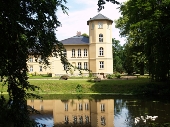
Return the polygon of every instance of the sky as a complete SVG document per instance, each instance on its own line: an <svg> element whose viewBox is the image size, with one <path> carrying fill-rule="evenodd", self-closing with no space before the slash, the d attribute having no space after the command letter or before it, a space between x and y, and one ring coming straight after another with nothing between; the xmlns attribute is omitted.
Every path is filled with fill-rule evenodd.
<svg viewBox="0 0 170 127"><path fill-rule="evenodd" d="M89 26L87 25L87 21L91 18L92 18L98 14L102 14L110 19L114 21L114 20L118 19L121 15L119 12L119 9L116 9L120 6L110 3L111 2L106 2L105 6L104 4L104 9L103 9L99 12L97 11L98 7L97 5L98 1L99 0L67 0L67 3L64 5L66 6L70 9L66 12L68 12L68 15L63 13L60 8L56 13L59 21L61 22L62 26L57 28L56 35L56 36L59 41L72 37L76 35L77 31L80 31L82 34L85 33L89 35ZM119 35L119 29L115 28L115 25L113 21L112 28L112 38L114 38L117 40L119 40L121 45L123 45L125 42L125 38L121 38ZM125 0L117 0L121 3L127 1Z"/></svg>

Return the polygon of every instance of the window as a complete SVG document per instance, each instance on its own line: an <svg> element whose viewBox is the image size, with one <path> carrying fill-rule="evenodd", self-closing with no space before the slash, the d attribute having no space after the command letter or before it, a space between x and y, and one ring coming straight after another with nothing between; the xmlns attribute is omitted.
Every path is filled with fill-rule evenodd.
<svg viewBox="0 0 170 127"><path fill-rule="evenodd" d="M92 29L94 29L94 23L92 23L91 27L92 25Z"/></svg>
<svg viewBox="0 0 170 127"><path fill-rule="evenodd" d="M33 62L33 57L29 57L29 62Z"/></svg>
<svg viewBox="0 0 170 127"><path fill-rule="evenodd" d="M103 26L102 22L98 22L98 28L103 28Z"/></svg>
<svg viewBox="0 0 170 127"><path fill-rule="evenodd" d="M89 116L85 116L86 125L87 124L89 124Z"/></svg>
<svg viewBox="0 0 170 127"><path fill-rule="evenodd" d="M105 126L106 124L106 122L104 121L106 121L104 116L101 116L101 125Z"/></svg>
<svg viewBox="0 0 170 127"><path fill-rule="evenodd" d="M40 56L38 59L38 62L42 62L42 58Z"/></svg>
<svg viewBox="0 0 170 127"><path fill-rule="evenodd" d="M104 68L104 61L100 61L99 64L99 68L102 69Z"/></svg>
<svg viewBox="0 0 170 127"><path fill-rule="evenodd" d="M88 103L85 103L85 110L88 110L89 106L88 108Z"/></svg>
<svg viewBox="0 0 170 127"><path fill-rule="evenodd" d="M41 72L42 70L42 66L39 66L40 70Z"/></svg>
<svg viewBox="0 0 170 127"><path fill-rule="evenodd" d="M87 57L87 49L84 49L84 57Z"/></svg>
<svg viewBox="0 0 170 127"><path fill-rule="evenodd" d="M79 119L79 123L82 124L83 124L83 116L80 116Z"/></svg>
<svg viewBox="0 0 170 127"><path fill-rule="evenodd" d="M68 67L65 63L63 66L64 70L67 70L67 66Z"/></svg>
<svg viewBox="0 0 170 127"><path fill-rule="evenodd" d="M33 72L33 66L30 66L30 70L28 71Z"/></svg>
<svg viewBox="0 0 170 127"><path fill-rule="evenodd" d="M83 106L80 102L79 106L79 110L82 111L83 110Z"/></svg>
<svg viewBox="0 0 170 127"><path fill-rule="evenodd" d="M78 49L78 57L81 57L81 49Z"/></svg>
<svg viewBox="0 0 170 127"><path fill-rule="evenodd" d="M66 58L67 54L67 50L65 48L63 51L63 54Z"/></svg>
<svg viewBox="0 0 170 127"><path fill-rule="evenodd" d="M72 49L72 57L75 57L75 49Z"/></svg>
<svg viewBox="0 0 170 127"><path fill-rule="evenodd" d="M87 69L87 62L84 62L84 69Z"/></svg>
<svg viewBox="0 0 170 127"><path fill-rule="evenodd" d="M105 110L105 105L103 104L100 105L101 112L104 112Z"/></svg>
<svg viewBox="0 0 170 127"><path fill-rule="evenodd" d="M109 29L109 23L107 23L107 29Z"/></svg>
<svg viewBox="0 0 170 127"><path fill-rule="evenodd" d="M65 111L68 111L68 103L65 103Z"/></svg>
<svg viewBox="0 0 170 127"><path fill-rule="evenodd" d="M100 47L99 50L99 56L103 56L104 55L104 51L103 47Z"/></svg>
<svg viewBox="0 0 170 127"><path fill-rule="evenodd" d="M103 34L99 34L99 42L103 42Z"/></svg>
<svg viewBox="0 0 170 127"><path fill-rule="evenodd" d="M81 62L78 62L78 69L81 69Z"/></svg>
<svg viewBox="0 0 170 127"><path fill-rule="evenodd" d="M68 116L65 116L65 124L68 124L69 123L69 119Z"/></svg>

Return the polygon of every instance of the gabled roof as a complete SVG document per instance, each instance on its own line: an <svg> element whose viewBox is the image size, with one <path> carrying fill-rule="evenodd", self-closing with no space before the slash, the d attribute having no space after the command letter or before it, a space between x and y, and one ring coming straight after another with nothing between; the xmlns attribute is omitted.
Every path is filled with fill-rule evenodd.
<svg viewBox="0 0 170 127"><path fill-rule="evenodd" d="M81 36L78 36L77 35L72 37L61 41L62 44L63 42L63 45L88 45L89 43L89 38L79 35Z"/></svg>
<svg viewBox="0 0 170 127"><path fill-rule="evenodd" d="M89 25L89 22L95 20L108 20L112 22L114 22L112 20L101 14L97 14L99 15L94 16L96 17L90 18L91 19L87 21L87 25Z"/></svg>

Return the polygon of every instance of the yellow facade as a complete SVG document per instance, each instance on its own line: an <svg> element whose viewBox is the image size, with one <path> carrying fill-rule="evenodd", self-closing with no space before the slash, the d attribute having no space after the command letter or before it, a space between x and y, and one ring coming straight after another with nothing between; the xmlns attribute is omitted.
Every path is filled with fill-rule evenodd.
<svg viewBox="0 0 170 127"><path fill-rule="evenodd" d="M72 99L68 100L27 100L27 105L29 105L35 109L41 112L42 116L44 114L50 114L53 116L54 124L54 125L59 126L69 126L73 125L74 126L93 127L113 127L114 125L113 120L114 122L114 101L113 99L97 100L91 100L85 99L81 100L75 99Z"/></svg>
<svg viewBox="0 0 170 127"><path fill-rule="evenodd" d="M112 45L112 23L113 21L109 19L104 17L103 15L99 14L97 18L90 19L87 23L89 26L89 38L88 43L78 44L71 43L69 44L64 44L66 51L68 61L74 66L77 67L81 67L82 69L86 68L90 70L93 74L104 74L104 75L113 73L113 66ZM51 64L50 65L50 66L44 69L42 65L41 65L37 62L28 62L28 66L30 73L44 74L51 73L53 77L54 76L59 76L65 74L66 74L66 70L64 69L64 65L62 65L60 59L54 57L50 57L49 60ZM80 74L78 70L72 69L73 74L72 72L72 74L76 76ZM89 71L82 71L83 75L88 75ZM73 50L74 48L74 52L75 56L73 56ZM71 74L71 72L68 72L68 74ZM79 56L81 51L81 56Z"/></svg>

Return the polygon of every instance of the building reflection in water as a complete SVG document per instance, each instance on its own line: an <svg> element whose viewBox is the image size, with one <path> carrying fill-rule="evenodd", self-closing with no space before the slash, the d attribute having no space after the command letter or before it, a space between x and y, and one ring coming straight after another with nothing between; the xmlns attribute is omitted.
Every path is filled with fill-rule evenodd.
<svg viewBox="0 0 170 127"><path fill-rule="evenodd" d="M27 103L29 105L33 108L41 112L41 114L52 115L53 117L54 124L56 127L60 126L61 127L74 126L74 127L78 126L85 127L104 127L102 126L109 127L113 127L114 125L113 120L114 122L114 101L113 99L97 100L91 100L85 99L81 100L75 99L71 99L69 100L28 100ZM40 118L42 117L40 116L39 116Z"/></svg>

